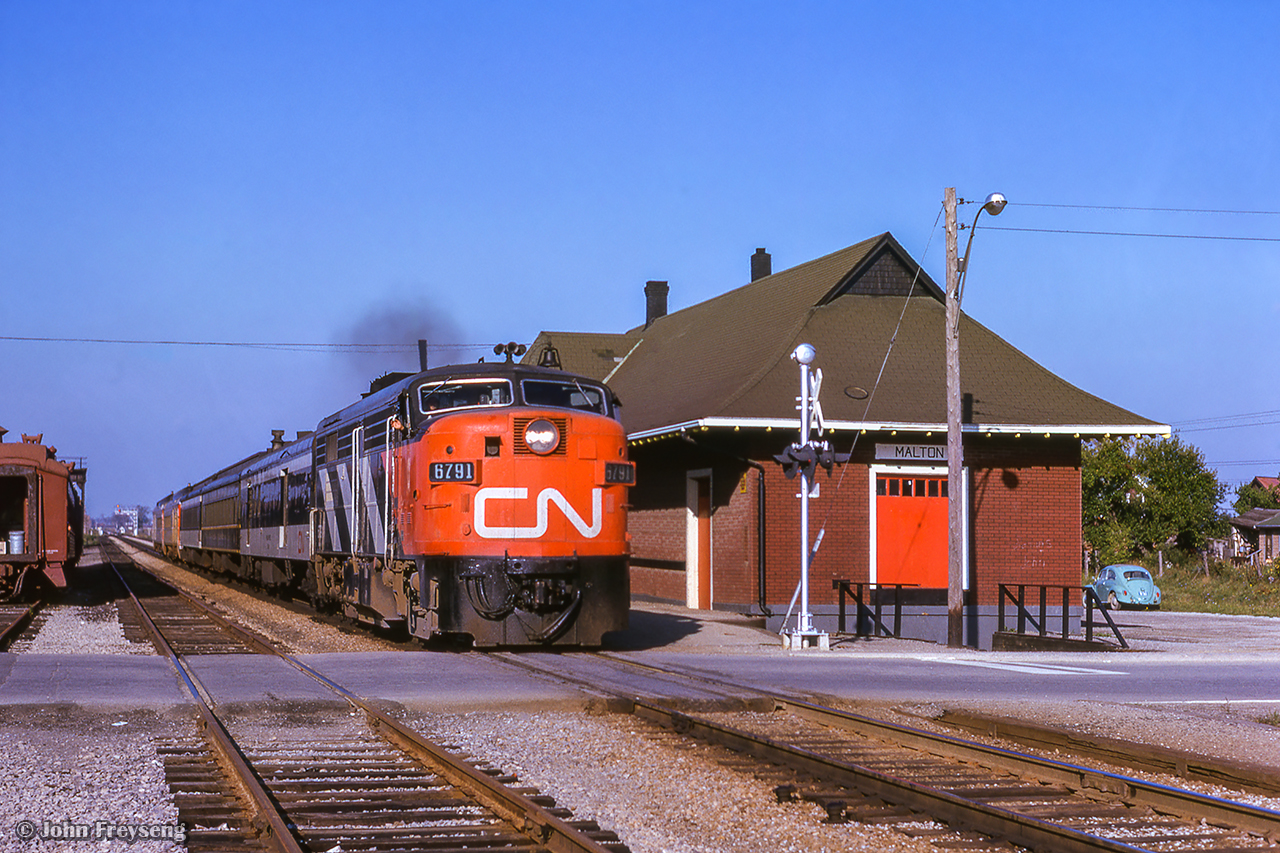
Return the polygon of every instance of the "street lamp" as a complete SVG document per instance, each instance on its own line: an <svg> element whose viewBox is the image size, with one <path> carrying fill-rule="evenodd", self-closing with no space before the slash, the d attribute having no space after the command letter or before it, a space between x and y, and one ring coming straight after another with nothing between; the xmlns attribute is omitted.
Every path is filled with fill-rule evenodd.
<svg viewBox="0 0 1280 853"><path fill-rule="evenodd" d="M967 273L970 250L978 219L984 211L997 216L1008 202L1001 193L990 193L974 218L962 263L957 255L958 235L955 187L945 189L944 204L946 224L947 279L945 313L946 390L947 402L948 532L948 646L955 647L963 646L963 556L965 545L964 517L963 456L961 433L961 403L958 332L963 281Z"/></svg>

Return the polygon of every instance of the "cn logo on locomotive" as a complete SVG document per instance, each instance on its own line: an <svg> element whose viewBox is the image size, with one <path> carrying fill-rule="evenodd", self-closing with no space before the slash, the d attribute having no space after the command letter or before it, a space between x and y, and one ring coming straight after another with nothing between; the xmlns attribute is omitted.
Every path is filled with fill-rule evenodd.
<svg viewBox="0 0 1280 853"><path fill-rule="evenodd" d="M527 488L509 488L489 487L480 489L475 495L474 530L480 537L490 539L534 539L542 537L547 532L549 511L548 504L555 503L575 529L586 538L592 539L599 535L603 527L602 506L602 489L595 487L592 491L591 523L587 523L577 512L561 492L553 487L547 487L538 494L536 524L532 527L490 527L486 521L486 507L489 500L526 500L528 496Z"/></svg>

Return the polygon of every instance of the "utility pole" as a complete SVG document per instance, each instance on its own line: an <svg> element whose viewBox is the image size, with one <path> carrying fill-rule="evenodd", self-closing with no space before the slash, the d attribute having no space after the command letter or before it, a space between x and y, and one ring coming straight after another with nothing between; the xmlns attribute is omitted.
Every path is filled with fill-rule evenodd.
<svg viewBox="0 0 1280 853"><path fill-rule="evenodd" d="M960 304L975 230L981 214L998 215L1008 203L1006 197L999 192L989 194L972 221L964 259L958 258L957 198L953 187L945 189L944 200L946 243L946 278L945 329L947 420L948 504L948 645L955 648L964 645L964 557L967 547L964 513L966 501L963 472L962 419L962 399L960 383L959 339Z"/></svg>
<svg viewBox="0 0 1280 853"><path fill-rule="evenodd" d="M948 502L948 647L963 646L963 550L965 546L963 522L964 499L958 328L960 315L958 285L959 279L957 201L955 187L948 187L944 195L946 254L945 346L946 370Z"/></svg>

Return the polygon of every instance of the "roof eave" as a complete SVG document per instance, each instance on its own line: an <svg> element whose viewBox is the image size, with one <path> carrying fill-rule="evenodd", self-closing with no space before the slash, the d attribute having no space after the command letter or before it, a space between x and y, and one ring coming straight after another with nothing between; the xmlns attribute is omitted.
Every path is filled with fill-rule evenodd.
<svg viewBox="0 0 1280 853"><path fill-rule="evenodd" d="M1172 433L1171 427L1163 424L1136 425L1131 424L1100 425L1096 424L963 424L962 433L1018 436L1024 434L1065 435L1077 438L1102 437L1116 435L1169 437ZM740 418L709 417L643 430L627 435L629 441L666 436L694 430L727 428L737 430L800 430L800 419ZM825 426L831 432L927 432L946 433L946 423L908 423L902 422L825 420Z"/></svg>

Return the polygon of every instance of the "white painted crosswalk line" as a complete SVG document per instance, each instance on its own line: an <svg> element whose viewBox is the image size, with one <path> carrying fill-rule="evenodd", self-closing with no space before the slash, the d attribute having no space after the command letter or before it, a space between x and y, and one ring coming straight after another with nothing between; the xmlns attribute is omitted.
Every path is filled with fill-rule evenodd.
<svg viewBox="0 0 1280 853"><path fill-rule="evenodd" d="M1036 664L1009 662L994 662L967 660L944 660L944 662L957 665L978 667L1030 674L1071 675L1127 675L1128 673L1119 671L1049 664Z"/></svg>

